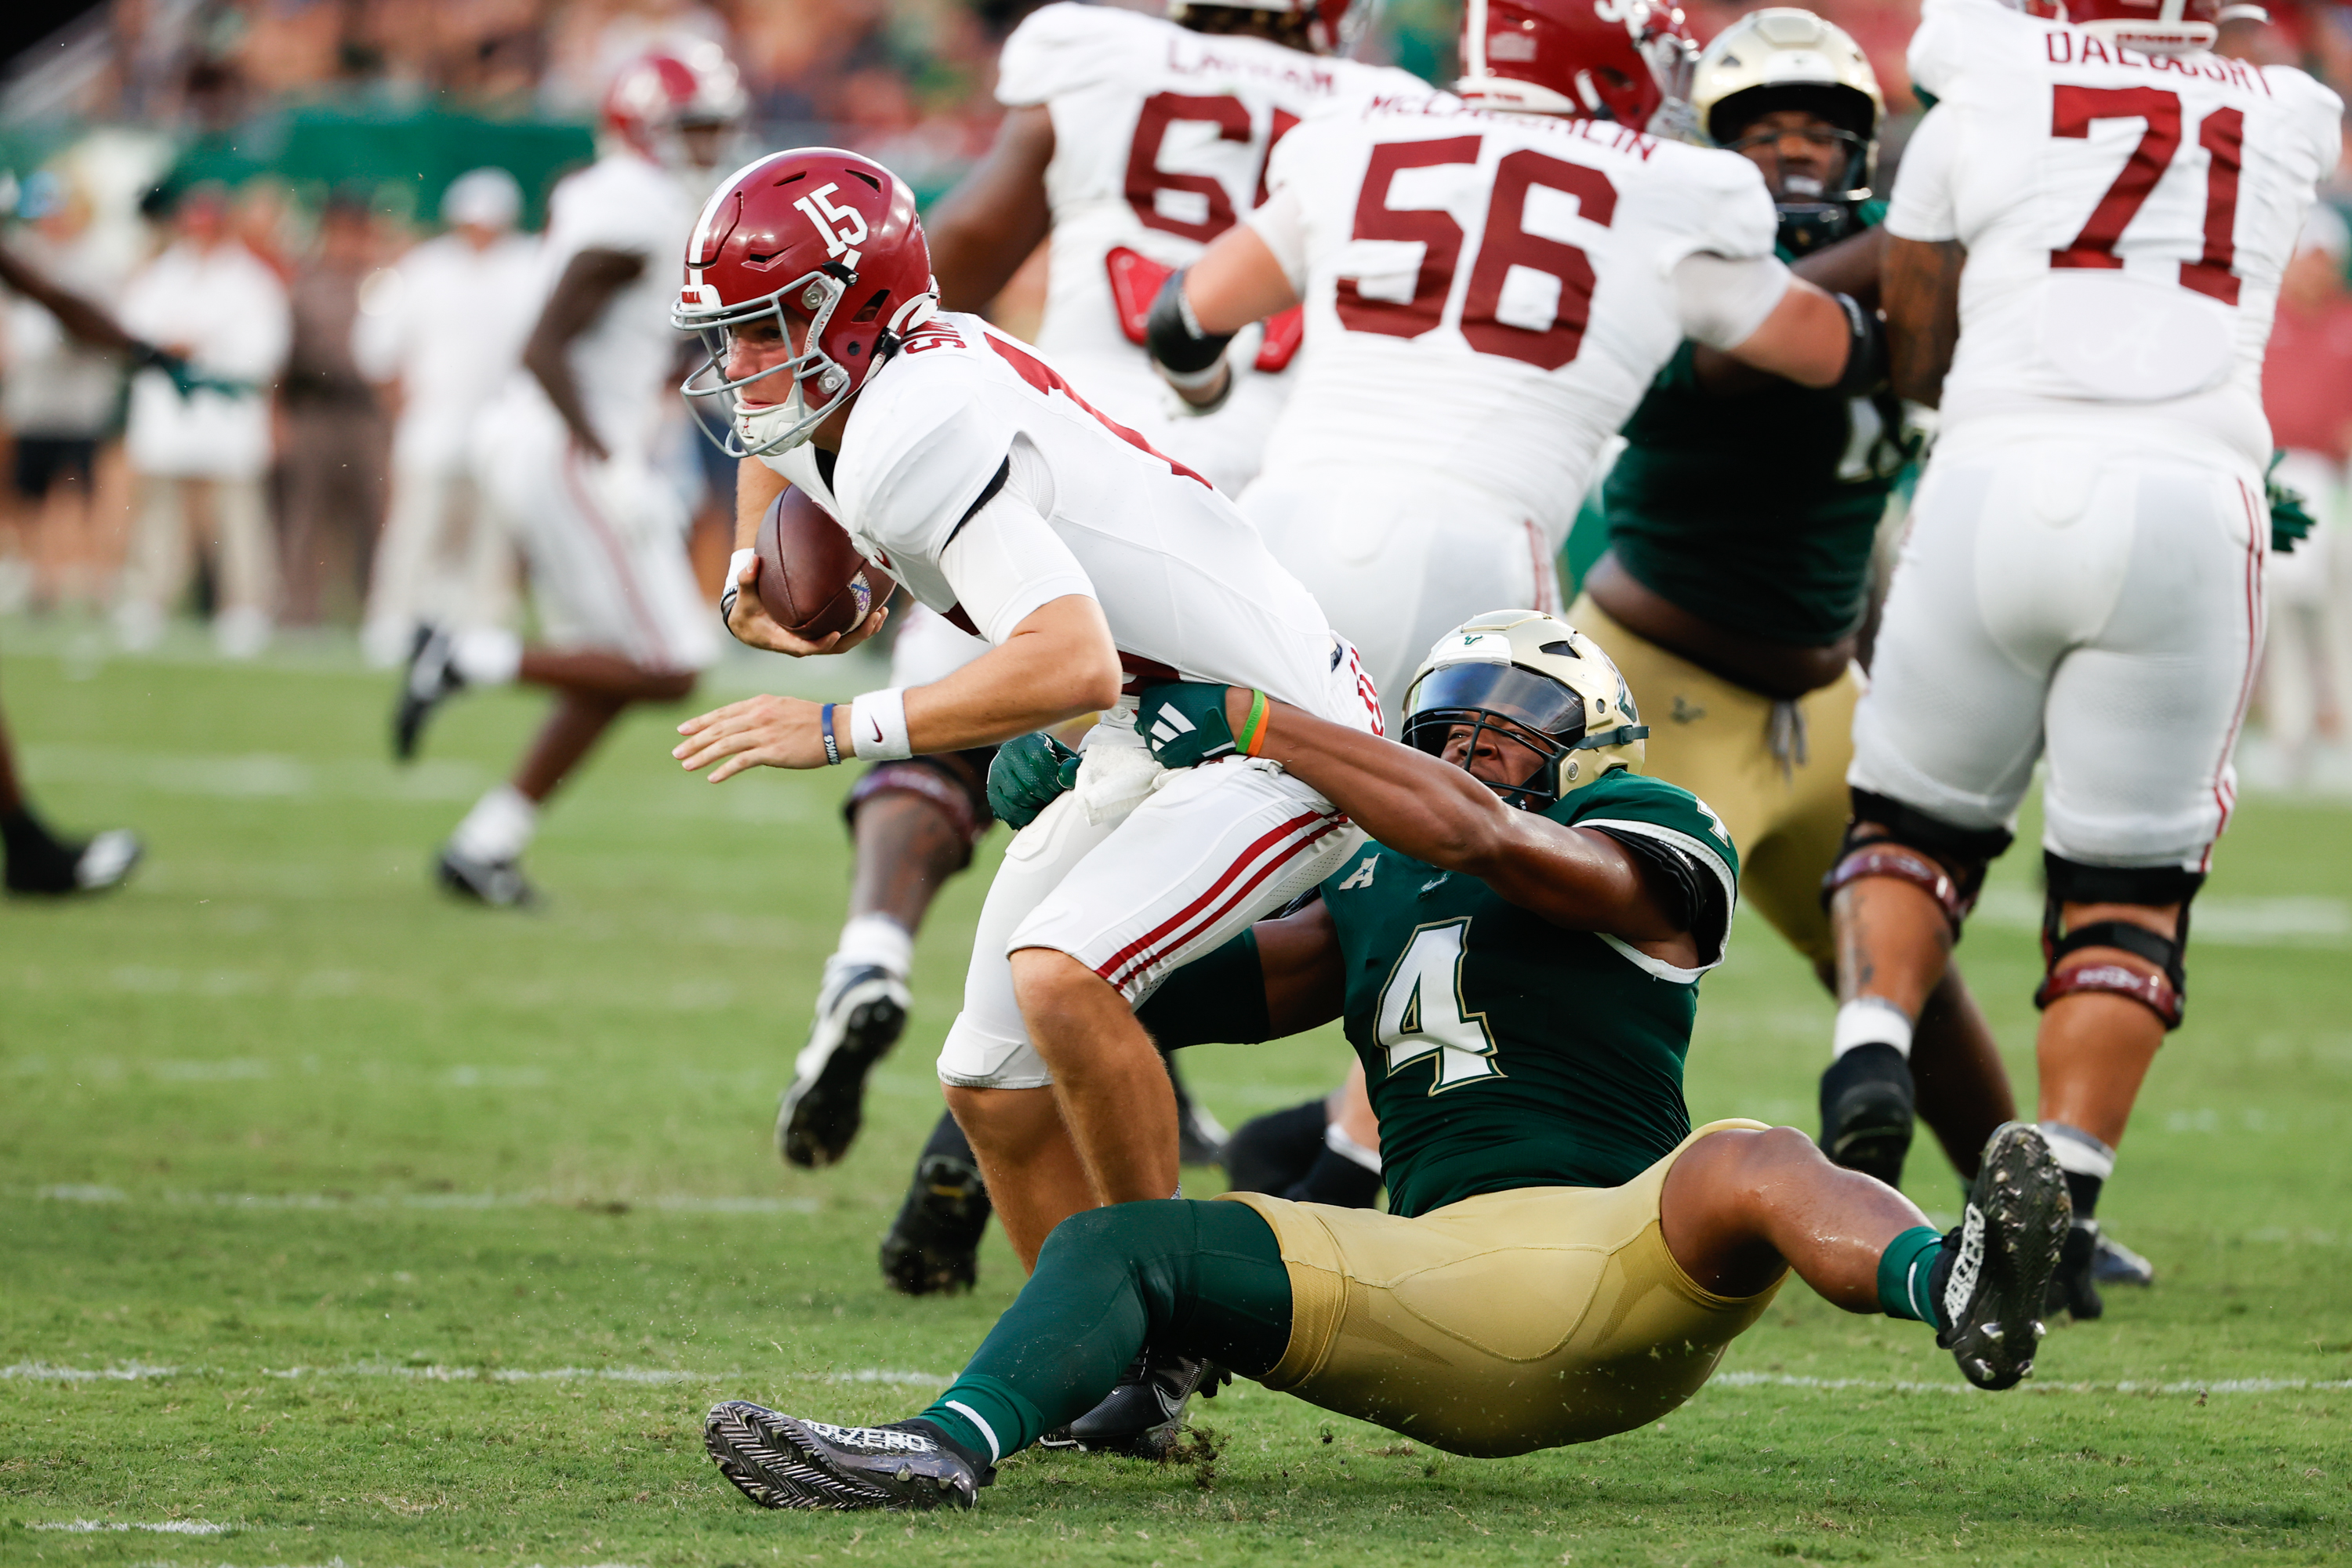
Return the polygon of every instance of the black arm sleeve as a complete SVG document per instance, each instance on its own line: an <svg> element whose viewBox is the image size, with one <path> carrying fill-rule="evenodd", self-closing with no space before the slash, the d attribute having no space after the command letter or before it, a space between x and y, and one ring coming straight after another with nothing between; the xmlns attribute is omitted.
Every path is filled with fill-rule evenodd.
<svg viewBox="0 0 2352 1568"><path fill-rule="evenodd" d="M1205 1043L1258 1043L1272 1037L1263 969L1254 931L1246 930L1239 936L1172 973L1137 1011L1137 1017L1162 1052Z"/></svg>
<svg viewBox="0 0 2352 1568"><path fill-rule="evenodd" d="M1149 350L1154 361L1167 371L1185 377L1202 376L1215 368L1233 335L1202 332L1183 296L1186 270L1179 269L1165 281L1148 314L1146 331Z"/></svg>
<svg viewBox="0 0 2352 1568"><path fill-rule="evenodd" d="M1642 834L1599 826L1593 829L1612 838L1634 857L1663 911L1679 929L1691 932L1700 942L1703 957L1709 962L1719 956L1727 931L1729 915L1720 882L1687 853L1664 841Z"/></svg>

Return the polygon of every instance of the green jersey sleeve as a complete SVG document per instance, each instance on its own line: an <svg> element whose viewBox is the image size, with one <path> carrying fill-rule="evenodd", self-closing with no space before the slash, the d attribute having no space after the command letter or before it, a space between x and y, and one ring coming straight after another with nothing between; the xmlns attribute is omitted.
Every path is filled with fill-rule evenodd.
<svg viewBox="0 0 2352 1568"><path fill-rule="evenodd" d="M1714 908L1723 929L1693 932L1702 952L1717 954L1695 973L1719 964L1727 941L1730 912L1736 907L1738 868L1738 850L1720 817L1693 793L1661 779L1621 770L1568 795L1548 814L1568 825L1650 839L1681 851L1717 881L1723 897ZM1641 967L1658 963L1614 937L1601 938Z"/></svg>

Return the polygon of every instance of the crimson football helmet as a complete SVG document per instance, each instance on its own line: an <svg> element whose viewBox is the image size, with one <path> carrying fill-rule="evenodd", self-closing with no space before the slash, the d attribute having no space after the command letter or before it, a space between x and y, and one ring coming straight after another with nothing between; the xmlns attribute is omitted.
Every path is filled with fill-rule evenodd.
<svg viewBox="0 0 2352 1568"><path fill-rule="evenodd" d="M709 355L681 388L690 399L726 398L723 447L733 457L772 455L803 444L938 307L938 289L911 188L880 164L851 152L805 147L764 157L732 174L703 207L686 252L684 281L671 316L674 327L700 334ZM798 351L762 369L733 376L729 355L744 327L772 325ZM744 390L767 382L767 399L746 398Z"/></svg>
<svg viewBox="0 0 2352 1568"><path fill-rule="evenodd" d="M654 49L625 65L608 86L600 113L604 132L647 158L676 170L694 164L678 132L688 126L730 126L745 116L749 101L735 68L715 43Z"/></svg>
<svg viewBox="0 0 2352 1568"><path fill-rule="evenodd" d="M1454 91L1478 107L1604 119L1646 131L1662 113L1686 120L1686 102L1696 50L1679 9L1660 0L1466 0L1460 48L1465 71Z"/></svg>
<svg viewBox="0 0 2352 1568"><path fill-rule="evenodd" d="M2019 8L2031 16L2079 26L2109 41L2155 55L2177 55L2210 48L2218 37L2219 24L2238 20L2269 21L2263 6L2237 0L2019 0Z"/></svg>
<svg viewBox="0 0 2352 1568"><path fill-rule="evenodd" d="M1169 0L1167 14L1171 20L1189 25L1193 12L1210 9L1263 11L1282 15L1306 16L1309 45L1318 55L1350 54L1368 28L1377 7L1377 0Z"/></svg>

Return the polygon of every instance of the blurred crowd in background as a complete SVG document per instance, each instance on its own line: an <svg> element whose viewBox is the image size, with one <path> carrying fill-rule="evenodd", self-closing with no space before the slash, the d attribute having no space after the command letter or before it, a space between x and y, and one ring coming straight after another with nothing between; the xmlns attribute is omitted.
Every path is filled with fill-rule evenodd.
<svg viewBox="0 0 2352 1568"><path fill-rule="evenodd" d="M512 367L537 304L530 238L554 180L594 156L597 106L615 70L652 47L723 49L740 69L751 105L740 152L825 142L874 155L935 198L988 146L998 117L992 79L998 46L1034 0L105 0L25 47L0 71L0 212L16 253L252 395L184 401L152 373L129 384L118 359L76 347L39 307L16 300L0 315L0 613L100 618L126 648L152 647L177 616L205 615L222 654L250 658L287 627L357 627L373 660L396 661L417 614L464 597L467 617L519 615L510 552L484 533L385 525L396 510L463 514L469 419ZM2352 691L2352 555L2345 479L2352 449L2352 307L2345 225L2323 211L2283 300L2269 375L2279 439L2324 525L2313 546L2276 563L2263 765L2288 782L2341 764ZM713 592L729 548L730 472L681 410L665 468L697 517L697 561ZM1902 65L1916 0L1817 0L1871 54L1893 112L1882 175L1917 113ZM1459 0L1389 0L1361 53L1443 83L1452 79ZM2274 0L2263 48L2314 70L2352 99L2352 8ZM1748 6L1734 0L1685 0L1702 41ZM2329 192L2337 209L2352 208L2352 172ZM1008 298L1000 311L1017 331L1024 304Z"/></svg>

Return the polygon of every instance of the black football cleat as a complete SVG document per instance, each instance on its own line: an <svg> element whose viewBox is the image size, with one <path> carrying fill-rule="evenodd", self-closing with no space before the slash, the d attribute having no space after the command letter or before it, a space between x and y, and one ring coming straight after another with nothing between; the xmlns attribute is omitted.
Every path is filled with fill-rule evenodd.
<svg viewBox="0 0 2352 1568"><path fill-rule="evenodd" d="M927 1510L946 1506L970 1510L979 1487L993 1479L993 1471L981 1472L925 1432L905 1426L846 1427L795 1418L748 1402L730 1401L713 1407L705 1422L706 1448L723 1475L752 1501L764 1508L803 1510Z"/></svg>
<svg viewBox="0 0 2352 1568"><path fill-rule="evenodd" d="M1899 1190L1903 1167L1914 1134L1915 1096L1913 1078L1906 1058L1891 1046L1874 1044L1858 1047L1841 1055L1823 1074L1820 1084L1821 1150L1835 1164L1867 1173Z"/></svg>
<svg viewBox="0 0 2352 1568"><path fill-rule="evenodd" d="M2044 1300L2045 1317L2063 1311L2077 1321L2091 1321L2103 1316L2104 1301L2097 1288L2096 1269L2099 1237L2097 1221L2074 1221L2066 1235Z"/></svg>
<svg viewBox="0 0 2352 1568"><path fill-rule="evenodd" d="M2156 1271L2151 1261L2100 1229L2097 1233L2092 1272L2094 1280L2099 1286L2120 1285L2145 1288L2153 1286Z"/></svg>
<svg viewBox="0 0 2352 1568"><path fill-rule="evenodd" d="M1228 1375L1206 1362L1178 1356L1157 1356L1148 1347L1129 1365L1118 1383L1092 1411L1039 1437L1040 1446L1054 1449L1112 1453L1150 1460L1166 1459L1173 1451L1182 1432L1184 1416L1191 1397L1197 1390L1209 1397Z"/></svg>
<svg viewBox="0 0 2352 1568"><path fill-rule="evenodd" d="M488 860L468 857L451 847L446 847L439 858L436 877L442 887L457 896L496 908L531 908L540 901L537 890L522 875L518 859Z"/></svg>
<svg viewBox="0 0 2352 1568"><path fill-rule="evenodd" d="M981 1173L972 1159L951 1152L927 1151L919 1160L912 1184L898 1215L880 1246L880 1266L887 1283L909 1297L969 1290L976 1285L977 1252L992 1209Z"/></svg>
<svg viewBox="0 0 2352 1568"><path fill-rule="evenodd" d="M1987 1145L1959 1226L1949 1236L1937 1300L1947 1325L1937 1335L1938 1346L1951 1351L1968 1381L1989 1391L2010 1388L2029 1373L2043 1331L2043 1301L2071 1226L2072 1205L2063 1174L2037 1128L2011 1121L1996 1130Z"/></svg>
<svg viewBox="0 0 2352 1568"><path fill-rule="evenodd" d="M1185 1094L1180 1097L1178 1131L1180 1164L1186 1166L1220 1166L1231 1134L1206 1109Z"/></svg>
<svg viewBox="0 0 2352 1568"><path fill-rule="evenodd" d="M392 745L394 759L403 763L414 760L423 727L434 710L447 697L463 689L465 683L454 665L454 639L448 632L432 625L419 626L404 669L394 714Z"/></svg>
<svg viewBox="0 0 2352 1568"><path fill-rule="evenodd" d="M125 882L143 854L143 844L137 835L126 829L105 830L86 842L56 839L26 814L25 832L12 835L5 862L5 888L12 894L63 896L111 890Z"/></svg>
<svg viewBox="0 0 2352 1568"><path fill-rule="evenodd" d="M830 979L819 999L810 1035L795 1063L795 1077L782 1096L774 1135L779 1152L787 1163L810 1168L827 1166L843 1158L862 1125L862 1103L866 1074L891 1049L904 1029L910 998L905 984L878 965L847 968Z"/></svg>

